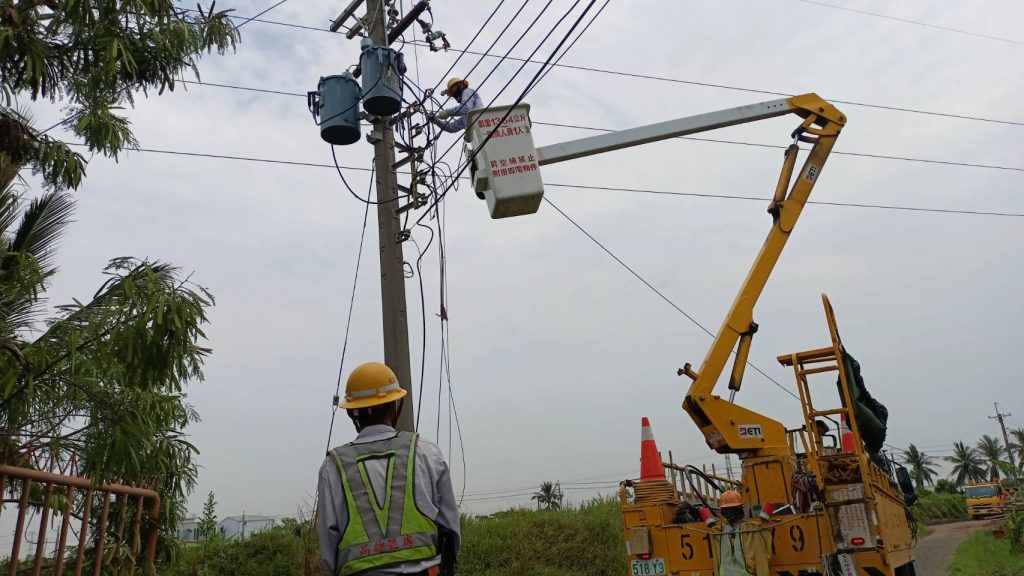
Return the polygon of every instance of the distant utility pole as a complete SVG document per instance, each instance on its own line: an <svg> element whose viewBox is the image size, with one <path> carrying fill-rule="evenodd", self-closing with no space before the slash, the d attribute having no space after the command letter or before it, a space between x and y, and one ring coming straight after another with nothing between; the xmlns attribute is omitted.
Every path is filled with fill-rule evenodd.
<svg viewBox="0 0 1024 576"><path fill-rule="evenodd" d="M987 418L997 420L1000 426L1006 447L1009 462L1011 465L1015 465L1014 461L1013 452L1011 448L1011 443L1008 436L1005 425L1004 418L1012 415L1008 413L1001 413L999 408L998 401L994 405L996 413L994 416L990 416Z"/></svg>
<svg viewBox="0 0 1024 576"><path fill-rule="evenodd" d="M374 146L378 227L383 325L384 361L395 373L402 388L408 392L396 429L403 431L412 431L414 427L414 407L410 359L405 284L402 228L397 207L398 186L395 163L395 139L389 117L370 116L373 129L370 138ZM366 0L366 16L350 30L357 33L365 23L367 33L374 46L389 46L385 0ZM331 28L335 32L344 21L351 17L363 0L353 0L334 22ZM349 32L349 39L356 35Z"/></svg>

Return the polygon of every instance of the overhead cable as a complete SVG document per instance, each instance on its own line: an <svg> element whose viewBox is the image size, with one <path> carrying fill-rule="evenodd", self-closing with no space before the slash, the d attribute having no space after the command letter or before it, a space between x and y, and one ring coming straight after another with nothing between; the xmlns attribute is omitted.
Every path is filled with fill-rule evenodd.
<svg viewBox="0 0 1024 576"><path fill-rule="evenodd" d="M275 9L283 4L289 0L279 0L278 2L258 13L254 16L247 19L236 27L236 31L250 22L266 14Z"/></svg>
<svg viewBox="0 0 1024 576"><path fill-rule="evenodd" d="M727 90L784 97L789 97L795 94L782 91L762 89L660 76L586 66L558 63L557 67L562 68L665 82L698 86ZM1019 121L982 117L956 113L932 111L908 107L886 105L834 98L825 98L831 102L856 106L954 119L1018 126L1024 126L1024 121ZM304 30L336 34L327 29L291 23L254 18L250 21ZM465 49L450 47L449 51L494 58L499 56ZM525 59L509 56L506 60L541 64L541 61ZM1018 41L997 38L993 38L1019 43Z"/></svg>
<svg viewBox="0 0 1024 576"><path fill-rule="evenodd" d="M835 5L812 0L795 0L804 3L854 13L876 17L915 25L950 32L982 38L1020 45L1024 45L1023 41L981 33L955 28L938 25L916 20L891 16L884 14Z"/></svg>
<svg viewBox="0 0 1024 576"><path fill-rule="evenodd" d="M868 158L964 167L994 170L1024 172L1024 167L1009 166L994 164L950 161L925 158L856 152L836 150L831 154ZM742 141L690 136L680 136L678 139L766 148L785 150L786 146ZM306 97L302 94L229 85L192 82L186 82L194 84L204 84L209 86L293 96ZM605 132L612 132L612 129L573 124L533 121L532 124L547 126Z"/></svg>
<svg viewBox="0 0 1024 576"><path fill-rule="evenodd" d="M146 153L163 154L190 157L251 162L311 168L322 168L335 169L334 164L321 164L317 163L231 155L144 148L137 148L129 151ZM946 209L922 207L817 201L807 201L811 204L839 207L877 209L982 216L1024 217L1024 213ZM649 189L614 187L606 186L545 182L544 186L655 194L669 195L685 197L699 197L742 200L771 200L766 198L664 191ZM370 168L350 166L339 166L345 170L363 171L370 172ZM77 143L68 143L72 146L86 147L86 145ZM462 180L468 180L468 177L463 177Z"/></svg>
<svg viewBox="0 0 1024 576"><path fill-rule="evenodd" d="M571 224L581 232L621 266L653 292L706 334L714 338L715 334L709 330L636 271L615 254L552 201L547 195L542 199L551 206ZM799 397L779 382L748 360L748 365L780 389L799 401Z"/></svg>

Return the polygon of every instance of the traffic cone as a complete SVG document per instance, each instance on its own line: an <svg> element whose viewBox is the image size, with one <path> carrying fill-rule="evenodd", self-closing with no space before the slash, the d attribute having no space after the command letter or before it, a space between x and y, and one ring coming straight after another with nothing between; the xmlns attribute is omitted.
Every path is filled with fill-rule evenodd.
<svg viewBox="0 0 1024 576"><path fill-rule="evenodd" d="M846 453L851 453L855 452L855 438L847 423L846 413L841 413L841 419L840 430L842 451Z"/></svg>
<svg viewBox="0 0 1024 576"><path fill-rule="evenodd" d="M666 481L666 478L660 455L658 451L650 425L649 419L643 416L642 421L641 448L641 467L640 482L657 481Z"/></svg>

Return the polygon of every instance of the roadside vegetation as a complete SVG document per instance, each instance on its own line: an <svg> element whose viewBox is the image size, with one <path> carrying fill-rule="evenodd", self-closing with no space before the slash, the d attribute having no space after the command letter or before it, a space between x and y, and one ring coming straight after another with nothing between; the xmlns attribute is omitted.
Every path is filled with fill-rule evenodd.
<svg viewBox="0 0 1024 576"><path fill-rule="evenodd" d="M953 486L953 493L925 490L919 493L919 503L912 508L912 514L917 522L924 524L931 524L951 521L966 520L968 517L966 504L961 494Z"/></svg>
<svg viewBox="0 0 1024 576"><path fill-rule="evenodd" d="M576 507L565 505L557 509L516 509L485 516L462 519L463 544L458 566L459 576L618 576L627 572L621 520L617 500L601 498ZM225 541L214 535L209 541L179 550L173 569L160 572L164 576L319 576L319 552L315 534L309 534L309 522L285 519L280 526L253 535L242 541Z"/></svg>
<svg viewBox="0 0 1024 576"><path fill-rule="evenodd" d="M976 532L966 539L957 549L954 559L950 565L949 571L952 576L1016 576L1024 573L1024 554L1013 550L1007 540L994 537L990 532Z"/></svg>

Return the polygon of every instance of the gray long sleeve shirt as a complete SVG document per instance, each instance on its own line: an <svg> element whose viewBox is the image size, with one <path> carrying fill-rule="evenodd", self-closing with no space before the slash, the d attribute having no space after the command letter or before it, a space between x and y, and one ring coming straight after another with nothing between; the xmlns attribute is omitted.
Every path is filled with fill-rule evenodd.
<svg viewBox="0 0 1024 576"><path fill-rule="evenodd" d="M459 99L459 105L446 110L449 116L448 120L440 121L438 124L441 129L446 132L455 133L462 131L466 128L468 113L472 110L484 107L483 106L482 100L475 90L466 87L463 91Z"/></svg>
<svg viewBox="0 0 1024 576"><path fill-rule="evenodd" d="M456 537L455 549L457 553L460 543L459 513L454 495L448 466L439 448L434 444L419 437L416 447L415 480L414 494L417 508L437 523L454 533ZM334 458L328 455L321 467L319 474L317 513L320 551L325 575L335 576L337 572L337 549L348 522L348 512L339 470ZM440 563L440 555L431 559L396 565L369 572L367 576L377 576L420 573ZM383 494L386 490L386 460L368 460L365 466L376 494ZM395 429L384 424L365 427L353 442L359 444L388 439L397 434Z"/></svg>

